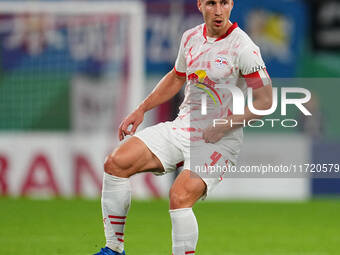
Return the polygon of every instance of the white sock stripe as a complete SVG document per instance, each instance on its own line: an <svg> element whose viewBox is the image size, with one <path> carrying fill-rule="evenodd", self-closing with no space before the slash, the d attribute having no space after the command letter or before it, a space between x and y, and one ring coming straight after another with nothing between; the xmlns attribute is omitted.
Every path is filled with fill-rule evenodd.
<svg viewBox="0 0 340 255"><path fill-rule="evenodd" d="M107 174L109 173L104 172L103 178L104 178L109 181L116 182L121 182L125 183L125 182L129 181L129 178L118 177L113 175Z"/></svg>
<svg viewBox="0 0 340 255"><path fill-rule="evenodd" d="M197 236L198 234L198 232L192 232L192 233L184 235L179 235L177 234L174 236L171 237L176 241L184 241L189 240Z"/></svg>
<svg viewBox="0 0 340 255"><path fill-rule="evenodd" d="M181 214L183 212L191 212L192 210L192 208L190 207L188 208L184 208L174 209L170 209L169 212L171 214Z"/></svg>

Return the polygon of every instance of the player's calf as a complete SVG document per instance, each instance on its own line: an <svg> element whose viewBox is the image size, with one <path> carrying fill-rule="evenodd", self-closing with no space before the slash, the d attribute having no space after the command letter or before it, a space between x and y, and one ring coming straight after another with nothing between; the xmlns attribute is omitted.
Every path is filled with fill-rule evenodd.
<svg viewBox="0 0 340 255"><path fill-rule="evenodd" d="M170 190L169 194L170 202L170 209L174 209L187 208L192 207L199 198L203 196L206 190L206 185L204 181L197 175L189 170L183 170L180 174L176 179Z"/></svg>
<svg viewBox="0 0 340 255"><path fill-rule="evenodd" d="M170 209L191 208L194 204L196 202L191 200L190 194L189 194L183 189L178 189L176 190L170 189L169 195L170 205Z"/></svg>
<svg viewBox="0 0 340 255"><path fill-rule="evenodd" d="M132 175L137 172L137 169L133 170L133 164L126 159L119 150L119 147L118 149L108 156L105 161L104 166L104 171L108 174L119 177L126 178L130 177Z"/></svg>

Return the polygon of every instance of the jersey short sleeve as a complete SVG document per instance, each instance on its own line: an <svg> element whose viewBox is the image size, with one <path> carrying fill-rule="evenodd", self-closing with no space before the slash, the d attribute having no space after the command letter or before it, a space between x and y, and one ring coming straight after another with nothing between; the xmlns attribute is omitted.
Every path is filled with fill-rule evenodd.
<svg viewBox="0 0 340 255"><path fill-rule="evenodd" d="M241 54L239 60L239 67L241 74L245 79L248 86L254 89L259 88L266 85L270 85L271 81L269 76L266 70L265 64L261 56L260 49L255 45L249 45Z"/></svg>
<svg viewBox="0 0 340 255"><path fill-rule="evenodd" d="M186 72L187 68L186 63L185 51L184 42L184 36L183 34L181 41L179 50L178 55L176 60L174 69L175 69L177 75L182 76L186 76Z"/></svg>
<svg viewBox="0 0 340 255"><path fill-rule="evenodd" d="M250 45L252 46L249 46L241 53L239 61L239 67L242 75L247 75L258 71L265 68L265 65L263 60L261 56L260 50L257 46L253 45Z"/></svg>

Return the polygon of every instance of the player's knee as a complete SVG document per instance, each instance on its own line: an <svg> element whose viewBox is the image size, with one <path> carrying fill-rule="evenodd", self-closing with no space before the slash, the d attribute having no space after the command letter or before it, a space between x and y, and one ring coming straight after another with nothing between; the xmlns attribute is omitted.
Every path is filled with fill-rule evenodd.
<svg viewBox="0 0 340 255"><path fill-rule="evenodd" d="M125 161L124 157L118 152L114 152L106 158L104 165L104 171L109 174L112 175L119 177L123 177L124 178L128 177L128 175L127 171L129 167L129 166Z"/></svg>
<svg viewBox="0 0 340 255"><path fill-rule="evenodd" d="M192 203L190 195L186 191L182 190L170 189L169 195L170 203L170 209L176 209L192 207Z"/></svg>

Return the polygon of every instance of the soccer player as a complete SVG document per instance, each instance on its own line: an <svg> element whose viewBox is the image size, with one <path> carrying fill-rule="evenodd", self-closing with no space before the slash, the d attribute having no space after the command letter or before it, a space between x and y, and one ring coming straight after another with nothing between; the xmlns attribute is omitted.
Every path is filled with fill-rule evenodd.
<svg viewBox="0 0 340 255"><path fill-rule="evenodd" d="M156 174L164 174L175 170L178 162L184 161L183 169L174 182L170 190L170 214L172 226L172 255L194 254L198 238L198 225L192 207L201 198L205 198L222 179L222 174L210 176L194 170L197 165L206 166L235 164L239 153L243 134L242 123L261 116L253 115L246 105L243 115L233 114L233 104L230 89L225 88L237 87L246 95L248 86L252 88L253 106L259 110L269 109L272 103L272 92L271 83L259 49L245 33L234 23L229 20L234 4L233 0L198 0L197 5L204 18L204 23L187 31L183 34L177 59L173 70L166 74L146 99L129 115L123 120L119 128L119 139L123 140L125 136L132 135L127 139L107 157L104 166L102 197L102 208L106 246L97 255L124 254L124 229L131 200L131 192L128 178L137 173L150 171ZM185 97L178 116L174 121L156 124L134 134L137 128L143 120L145 112L165 102L177 94L186 82ZM213 125L212 119L225 119L229 125ZM206 115L201 105L205 95Z"/></svg>

